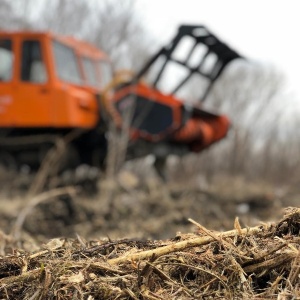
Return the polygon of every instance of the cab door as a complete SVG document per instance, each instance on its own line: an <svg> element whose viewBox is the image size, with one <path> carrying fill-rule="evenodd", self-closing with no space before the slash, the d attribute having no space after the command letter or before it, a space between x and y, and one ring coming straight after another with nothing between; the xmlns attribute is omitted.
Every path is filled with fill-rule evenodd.
<svg viewBox="0 0 300 300"><path fill-rule="evenodd" d="M15 109L14 118L15 126L20 127L36 128L37 127L51 127L53 122L53 111L51 98L52 94L50 86L49 70L48 70L46 62L46 46L42 38L38 39L32 38L28 39L24 38L20 44L20 50L19 54L20 58L19 69L19 83L16 85L14 93L14 111Z"/></svg>

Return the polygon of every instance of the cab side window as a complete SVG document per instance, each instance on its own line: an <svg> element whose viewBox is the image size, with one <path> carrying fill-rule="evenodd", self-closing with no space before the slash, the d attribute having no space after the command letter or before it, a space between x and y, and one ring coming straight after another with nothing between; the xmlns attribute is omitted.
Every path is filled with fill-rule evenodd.
<svg viewBox="0 0 300 300"><path fill-rule="evenodd" d="M12 41L8 39L0 39L0 82L3 81L10 81L12 78L13 63L14 57L12 50Z"/></svg>
<svg viewBox="0 0 300 300"><path fill-rule="evenodd" d="M22 58L21 69L21 80L24 81L36 83L44 83L48 80L45 65L42 57L41 46L39 41L24 41L22 45L22 55L21 60Z"/></svg>

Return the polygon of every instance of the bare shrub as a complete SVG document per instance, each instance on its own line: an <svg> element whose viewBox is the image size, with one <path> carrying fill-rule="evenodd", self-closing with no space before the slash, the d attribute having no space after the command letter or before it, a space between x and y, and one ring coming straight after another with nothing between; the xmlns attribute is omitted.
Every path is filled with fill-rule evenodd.
<svg viewBox="0 0 300 300"><path fill-rule="evenodd" d="M282 181L287 179L286 175L299 169L299 163L297 159L299 139L296 138L297 119L288 112L290 102L283 90L285 80L283 74L274 68L260 64L245 61L234 64L225 72L215 86L207 102L209 106L221 113L227 114L233 123L227 139L203 153L199 163L202 171L209 177L217 173L222 172L232 176L243 175L247 178L260 178L272 181Z"/></svg>
<svg viewBox="0 0 300 300"><path fill-rule="evenodd" d="M121 2L114 0L94 1L72 0L65 0L41 1L37 4L35 0L22 1L18 0L16 1L2 0L0 4L0 28L5 29L29 29L50 30L54 32L66 35L71 35L94 43L109 54L116 68L125 68L136 69L141 66L151 50L151 46L146 37L147 35L141 22L137 19L135 9L135 0L126 0Z"/></svg>

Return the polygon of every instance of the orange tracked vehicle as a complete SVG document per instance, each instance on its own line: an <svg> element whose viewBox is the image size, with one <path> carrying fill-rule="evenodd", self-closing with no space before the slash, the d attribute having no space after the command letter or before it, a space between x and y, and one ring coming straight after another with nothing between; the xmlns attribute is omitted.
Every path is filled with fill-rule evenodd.
<svg viewBox="0 0 300 300"><path fill-rule="evenodd" d="M92 164L92 158L96 156L103 160L106 153L106 147L104 134L95 134L99 128L101 108L99 106L99 96L103 88L112 77L112 72L110 62L107 56L97 48L69 37L64 37L45 32L0 32L0 158L2 163L10 167L18 167L24 163L36 168L40 163L48 149L52 146L57 136L63 136L75 129L81 130L81 134L72 142L72 148L76 150L76 163L74 158L73 164L82 163Z"/></svg>
<svg viewBox="0 0 300 300"><path fill-rule="evenodd" d="M52 147L57 137L64 137L76 131L69 143L69 168L83 163L93 166L103 166L107 155L107 115L119 130L125 123L125 115L130 115L128 131L129 140L127 155L128 159L153 153L158 159L164 159L169 153L182 154L201 151L226 136L229 126L227 117L208 112L198 105L187 105L184 94L188 93L189 83L194 80L194 88L202 93L200 100L205 100L212 86L229 62L241 56L212 34L203 26L181 26L177 34L170 44L163 48L155 55L150 60L139 73L128 80L112 84L108 84L113 78L112 68L108 56L94 46L70 37L65 37L47 32L0 32L0 161L5 167L18 169L25 164L33 168L38 168L48 149ZM178 76L169 69L169 65L185 71ZM183 45L189 51L184 55L178 50ZM108 92L107 86L115 88Z"/></svg>

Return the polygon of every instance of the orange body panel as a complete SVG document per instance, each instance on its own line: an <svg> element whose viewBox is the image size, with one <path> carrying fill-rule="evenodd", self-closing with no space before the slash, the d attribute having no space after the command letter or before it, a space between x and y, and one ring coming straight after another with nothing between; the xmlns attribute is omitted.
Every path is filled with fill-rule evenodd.
<svg viewBox="0 0 300 300"><path fill-rule="evenodd" d="M194 152L199 152L225 137L229 129L230 125L229 119L225 116L217 116L207 119L194 117L187 121L187 123L179 130L174 134L173 139L178 142L187 144L190 146L190 150Z"/></svg>
<svg viewBox="0 0 300 300"><path fill-rule="evenodd" d="M157 134L153 134L146 132L139 128L131 127L131 139L136 139L140 138L155 142L162 140L167 136L169 140L178 143L188 145L191 151L195 152L199 152L225 137L229 129L230 123L226 116L220 116L212 114L207 114L207 116L197 116L197 114L193 115L186 121L182 123L182 114L184 110L182 101L171 95L166 95L153 88L149 87L142 83L138 83L121 89L121 90L114 95L113 101L117 103L120 101L124 101L128 95L132 95L137 98L142 97L151 102L159 103L168 107L172 110L172 122L169 127ZM154 117L152 121L153 123L158 122ZM128 103L128 105L132 105L132 103Z"/></svg>
<svg viewBox="0 0 300 300"><path fill-rule="evenodd" d="M99 104L95 95L100 92L100 88L88 85L81 66L80 57L83 56L88 58L92 61L105 61L109 62L105 54L96 48L86 43L67 37L57 36L47 32L0 32L0 39L11 39L12 43L12 51L14 55L12 80L8 81L0 81L0 127L5 128L57 127L72 128L94 128L99 120ZM21 46L24 41L38 41L41 48L42 57L47 75L47 81L40 83L32 82L21 80L21 69L22 65L21 58ZM53 40L57 41L68 47L72 50L76 57L82 83L78 84L71 83L60 79L55 68L54 56L52 46Z"/></svg>

